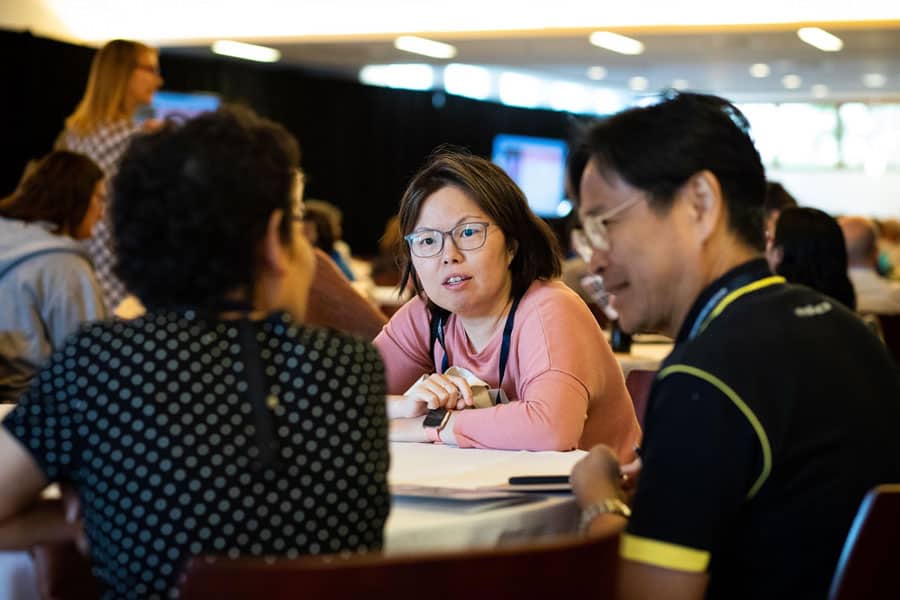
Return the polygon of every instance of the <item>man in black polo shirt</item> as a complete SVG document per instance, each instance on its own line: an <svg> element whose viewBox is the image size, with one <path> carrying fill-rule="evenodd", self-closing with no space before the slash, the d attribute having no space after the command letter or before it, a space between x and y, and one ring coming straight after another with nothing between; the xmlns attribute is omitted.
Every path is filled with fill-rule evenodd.
<svg viewBox="0 0 900 600"><path fill-rule="evenodd" d="M765 175L745 118L733 105L713 96L671 93L655 105L631 109L593 126L587 135L591 158L581 180L579 213L585 242L594 248L591 264L615 298L622 328L627 331L659 331L676 338L675 349L662 365L651 391L642 452L642 468L622 541L622 598L825 598L848 529L864 493L878 483L900 480L900 376L879 341L851 311L810 289L789 285L769 271L763 258ZM589 530L606 531L629 513L614 456L599 447L576 466L571 477ZM640 465L621 467L635 479Z"/></svg>

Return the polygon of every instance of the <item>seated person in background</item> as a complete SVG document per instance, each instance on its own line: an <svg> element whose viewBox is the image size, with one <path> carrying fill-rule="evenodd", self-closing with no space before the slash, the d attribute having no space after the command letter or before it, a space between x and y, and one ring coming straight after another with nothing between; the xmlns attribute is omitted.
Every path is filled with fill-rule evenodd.
<svg viewBox="0 0 900 600"><path fill-rule="evenodd" d="M846 243L849 267L848 273L856 292L857 311L864 314L900 314L900 283L893 282L880 276L877 271L878 255L879 255L875 227L871 220L860 216L845 216L838 219Z"/></svg>
<svg viewBox="0 0 900 600"><path fill-rule="evenodd" d="M841 228L833 217L820 210L807 207L791 207L782 211L776 223L773 237L767 240L766 257L771 270L775 273L784 277L788 282L807 286L837 300L853 311L856 307L856 300L853 286L847 274L848 264L846 248Z"/></svg>
<svg viewBox="0 0 900 600"><path fill-rule="evenodd" d="M387 320L383 312L349 282L334 262L321 249L315 249L316 266L314 279L311 285L306 322L311 325L330 328L357 336L369 341L375 338Z"/></svg>
<svg viewBox="0 0 900 600"><path fill-rule="evenodd" d="M103 214L105 187L103 173L93 161L85 156L65 151L54 151L33 165L16 191L0 202L0 301L0 402L16 402L36 372L55 349L84 322L107 317L105 303L86 249L80 241L91 237L93 228Z"/></svg>
<svg viewBox="0 0 900 600"><path fill-rule="evenodd" d="M766 240L770 239L774 235L775 227L781 212L785 209L798 206L796 199L785 189L781 183L773 181L767 181L765 198L764 203Z"/></svg>
<svg viewBox="0 0 900 600"><path fill-rule="evenodd" d="M370 293L373 300L380 306L382 310L391 314L414 295L415 291L408 280L406 287L400 288L401 275L400 260L405 243L400 232L399 215L394 215L386 222L383 233L378 242L379 252L377 256L372 259L370 275L374 285Z"/></svg>
<svg viewBox="0 0 900 600"><path fill-rule="evenodd" d="M399 215L393 215L387 220L382 234L378 242L379 253L372 261L371 277L376 285L383 286L398 287L401 279L401 272L399 262L400 254L405 243L400 233Z"/></svg>
<svg viewBox="0 0 900 600"><path fill-rule="evenodd" d="M630 457L641 434L620 368L594 318L579 297L557 279L560 269L557 244L548 226L532 214L521 191L501 169L482 158L450 151L435 153L411 182L402 198L399 214L406 243L403 285L410 278L419 294L396 312L374 342L386 360L392 440L441 442L467 447L542 450L568 450L602 441L613 446L621 457ZM510 402L494 406L462 411L473 403L472 389L463 377L443 375L450 366L465 368L493 389L501 388ZM452 409L442 427L422 427L428 409ZM584 361L589 354L597 361Z"/></svg>
<svg viewBox="0 0 900 600"><path fill-rule="evenodd" d="M308 206L304 207L303 220L303 233L312 245L326 253L335 263L350 282L355 280L354 274L341 255L334 247L335 239L334 230L331 219L325 211L314 206Z"/></svg>
<svg viewBox="0 0 900 600"><path fill-rule="evenodd" d="M227 107L136 139L125 155L115 181L117 196L111 219L118 258L117 273L147 308L147 314L131 321L101 322L84 328L53 356L0 429L0 522L26 509L48 482L68 480L78 492L94 571L107 597L169 597L177 591L177 574L187 558L198 555L273 556L367 551L380 548L389 504L387 427L383 365L374 347L353 337L303 325L314 261L312 249L300 231L302 206L298 144L285 129L246 110Z"/></svg>
<svg viewBox="0 0 900 600"><path fill-rule="evenodd" d="M900 279L900 220L892 218L880 220L879 235L877 243L881 251L880 259L879 263L886 263L890 268L890 277L895 280Z"/></svg>
<svg viewBox="0 0 900 600"><path fill-rule="evenodd" d="M590 265L610 282L625 331L661 331L677 339L674 351L664 362L650 392L640 474L621 546L620 598L710 599L825 598L846 536L863 495L877 483L900 481L900 375L878 340L850 310L819 293L772 275L763 257L765 171L749 132L749 124L737 108L715 96L669 92L656 104L627 110L596 124L589 134L592 157L582 179L579 215L595 251ZM611 451L600 446L574 468L571 482L583 511L583 524L594 533L625 525L621 470ZM633 464L626 471L633 483L639 465Z"/></svg>

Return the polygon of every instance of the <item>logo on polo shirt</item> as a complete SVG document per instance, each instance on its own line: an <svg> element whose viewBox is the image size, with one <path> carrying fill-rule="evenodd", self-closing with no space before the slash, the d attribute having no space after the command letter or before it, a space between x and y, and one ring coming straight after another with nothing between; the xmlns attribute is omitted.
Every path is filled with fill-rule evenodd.
<svg viewBox="0 0 900 600"><path fill-rule="evenodd" d="M831 303L827 301L823 301L817 304L815 304L802 306L795 308L794 312L796 316L803 318L817 316L825 314L831 311L833 307Z"/></svg>

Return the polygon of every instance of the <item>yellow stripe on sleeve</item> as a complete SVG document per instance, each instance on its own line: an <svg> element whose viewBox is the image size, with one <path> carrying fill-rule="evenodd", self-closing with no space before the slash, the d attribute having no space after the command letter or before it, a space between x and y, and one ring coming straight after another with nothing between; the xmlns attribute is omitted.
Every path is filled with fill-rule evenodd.
<svg viewBox="0 0 900 600"><path fill-rule="evenodd" d="M680 364L676 364L665 368L658 376L659 381L672 373L682 373L694 376L710 383L728 397L746 418L756 434L760 442L763 461L762 471L748 493L747 498L753 498L767 479L772 469L772 451L767 435L760 421L750 408L733 389L720 379L708 372L692 366Z"/></svg>
<svg viewBox="0 0 900 600"><path fill-rule="evenodd" d="M710 552L624 533L623 532L620 544L620 556L624 559L674 570L690 572L706 572L710 559Z"/></svg>

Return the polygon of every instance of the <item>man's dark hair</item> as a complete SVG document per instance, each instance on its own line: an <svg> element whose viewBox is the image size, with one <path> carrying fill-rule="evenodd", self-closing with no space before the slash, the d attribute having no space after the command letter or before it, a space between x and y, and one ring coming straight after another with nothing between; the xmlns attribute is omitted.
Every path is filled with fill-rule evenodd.
<svg viewBox="0 0 900 600"><path fill-rule="evenodd" d="M531 211L523 193L502 169L487 160L459 150L440 148L428 160L422 169L414 176L402 198L399 212L401 235L406 236L415 228L424 202L430 195L447 186L455 187L464 193L486 213L503 232L508 245L517 244L518 248L510 266L512 277L512 296L521 296L536 279L549 279L559 276L561 269L559 246L550 228ZM408 244L404 244L402 259L403 274L400 289L404 288L411 277L418 294L423 294L423 289L414 269Z"/></svg>
<svg viewBox="0 0 900 600"><path fill-rule="evenodd" d="M835 219L823 211L807 207L788 207L782 211L777 221L773 239L773 246L781 249L782 259L775 271L790 282L805 285L839 301L852 310L856 308L855 290L848 276L848 259L844 236L840 227Z"/></svg>
<svg viewBox="0 0 900 600"><path fill-rule="evenodd" d="M110 208L117 259L116 272L125 284L148 308L180 306L211 308L220 303L228 292L239 289L251 292L256 276L257 248L274 210L285 211L280 233L284 242L291 240L292 230L293 194L300 153L296 140L280 125L260 117L247 108L228 106L181 123L169 121L157 132L136 138L125 154L114 182L115 198Z"/></svg>
<svg viewBox="0 0 900 600"><path fill-rule="evenodd" d="M27 222L42 221L55 224L57 233L73 234L85 217L97 184L103 179L103 172L93 160L81 154L61 150L54 151L35 163L30 164L20 184L13 194L0 201L0 216Z"/></svg>
<svg viewBox="0 0 900 600"><path fill-rule="evenodd" d="M764 249L763 206L766 182L763 164L751 138L747 119L736 107L724 99L710 95L669 91L656 104L628 109L592 126L588 133L588 143L592 158L605 176L617 176L630 185L648 193L651 206L660 211L668 211L678 189L692 176L704 170L711 171L719 181L728 213L728 225L743 242L758 250Z"/></svg>

